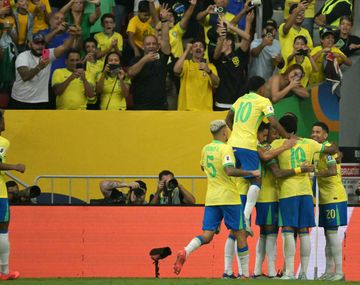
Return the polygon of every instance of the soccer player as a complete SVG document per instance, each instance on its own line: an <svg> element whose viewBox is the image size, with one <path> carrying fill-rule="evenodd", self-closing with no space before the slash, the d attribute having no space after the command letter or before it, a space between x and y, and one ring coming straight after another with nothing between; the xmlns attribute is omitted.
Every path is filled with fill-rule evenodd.
<svg viewBox="0 0 360 285"><path fill-rule="evenodd" d="M260 174L259 170L249 171L244 171L235 167L235 158L231 146L226 144L228 137L228 131L225 121L221 120L216 120L210 123L210 130L213 136L214 140L203 148L200 163L208 178L208 182L203 223L203 233L193 238L186 247L178 252L176 261L174 265L174 273L179 274L183 265L190 253L197 249L201 246L210 242L223 219L227 228L232 230L238 245L237 251L241 261L243 275L249 278L248 262L249 258L246 240L246 233L244 229L243 215L240 197L234 181L230 176L239 176L251 175L256 177Z"/></svg>
<svg viewBox="0 0 360 285"><path fill-rule="evenodd" d="M282 227L282 233L284 245L284 256L286 269L282 279L294 279L294 258L296 249L294 235L295 229L300 237L300 246L301 266L303 274L300 279L306 279L306 275L310 254L311 248L309 232L309 228L315 226L313 200L311 183L308 174L303 173L301 167L310 164L313 160L315 153L325 153L332 154L336 153L337 149L336 145L325 146L313 140L304 138L298 138L297 144L289 150L285 151L278 156L278 161L280 169L291 170L297 175L286 177L283 175L276 175L280 187L279 200L279 226ZM279 121L287 132L295 135L297 130L297 118L293 115L285 115ZM279 139L272 142L271 146L275 148L283 143L283 139Z"/></svg>
<svg viewBox="0 0 360 285"><path fill-rule="evenodd" d="M25 165L21 164L6 164L6 155L9 148L10 142L5 138L1 136L1 133L5 130L4 113L0 111L0 171L1 169L0 176L0 274L0 280L10 280L19 278L19 272L15 271L10 272L8 267L10 250L8 235L9 218L10 218L8 198L7 190L5 182L5 176L4 171L10 170L14 170L19 172L24 173L25 169Z"/></svg>
<svg viewBox="0 0 360 285"><path fill-rule="evenodd" d="M326 256L326 272L318 279L335 281L344 280L344 275L342 269L342 246L338 234L338 227L340 226L347 225L347 195L342 182L340 161L338 161L338 154L333 155L327 155L321 154L319 157L315 158L315 163L317 160L317 168L316 177L319 189L319 225L324 228L326 240L325 254ZM327 139L329 130L327 125L322 122L316 122L312 128L311 138L324 145L329 145ZM333 267L335 261L335 272L334 274Z"/></svg>
<svg viewBox="0 0 360 285"><path fill-rule="evenodd" d="M255 76L250 78L247 84L248 93L240 97L231 107L226 118L226 122L232 132L228 142L233 148L236 160L236 167L241 166L245 170L254 170L259 169L260 163L259 156L257 150L257 134L258 128L262 120L266 117L271 125L278 130L281 136L288 139L290 136L278 122L274 116L274 109L269 99L264 97L265 91L265 79ZM260 177L246 176L245 178L250 179L250 186L247 195L247 202L244 211L246 227L246 231L253 236L250 226L250 216L252 211L255 206L261 184Z"/></svg>

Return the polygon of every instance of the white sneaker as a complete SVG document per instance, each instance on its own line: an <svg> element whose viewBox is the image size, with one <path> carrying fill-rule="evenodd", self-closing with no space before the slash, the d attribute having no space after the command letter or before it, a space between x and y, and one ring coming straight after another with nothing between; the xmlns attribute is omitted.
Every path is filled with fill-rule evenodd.
<svg viewBox="0 0 360 285"><path fill-rule="evenodd" d="M318 276L317 280L327 280L335 274L336 273L330 272L327 272L323 273L319 278Z"/></svg>
<svg viewBox="0 0 360 285"><path fill-rule="evenodd" d="M292 276L284 274L280 279L281 280L295 280L295 278L292 274Z"/></svg>
<svg viewBox="0 0 360 285"><path fill-rule="evenodd" d="M336 273L334 274L330 277L327 279L325 280L332 281L345 281L345 277L344 274Z"/></svg>

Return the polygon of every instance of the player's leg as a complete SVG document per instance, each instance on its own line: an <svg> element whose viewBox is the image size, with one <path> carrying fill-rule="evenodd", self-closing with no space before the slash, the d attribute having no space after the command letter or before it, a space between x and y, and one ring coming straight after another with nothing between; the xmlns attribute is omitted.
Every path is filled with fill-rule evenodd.
<svg viewBox="0 0 360 285"><path fill-rule="evenodd" d="M246 230L249 234L249 235L254 236L250 226L250 218L252 211L256 204L260 189L261 185L261 178L259 177L247 176L243 178L249 179L251 184L247 193L247 200L246 204L244 208L244 214L245 218ZM240 148L234 148L234 153L236 160L236 167L240 167L245 170L255 170L260 169L261 166L259 156L257 151Z"/></svg>
<svg viewBox="0 0 360 285"><path fill-rule="evenodd" d="M265 227L266 235L266 239L265 250L268 260L268 276L272 278L272 277L276 277L277 273L276 268L276 257L277 245L278 227L276 226L268 226L270 227Z"/></svg>
<svg viewBox="0 0 360 285"><path fill-rule="evenodd" d="M263 262L265 258L266 238L266 233L264 229L264 227L260 227L260 233L259 237L257 241L256 248L255 266L254 269L254 276L252 277L256 278L262 276L262 268Z"/></svg>
<svg viewBox="0 0 360 285"><path fill-rule="evenodd" d="M225 205L227 206L221 206L223 213L225 226L232 231L236 239L237 245L237 255L239 256L242 272L242 277L249 278L249 270L248 266L249 260L249 255L248 248L246 240L246 234L245 227L243 210L242 205Z"/></svg>
<svg viewBox="0 0 360 285"><path fill-rule="evenodd" d="M235 278L232 267L234 255L235 251L236 241L235 237L231 231L229 234L227 239L225 243L224 252L224 269L223 278L226 279L233 279Z"/></svg>
<svg viewBox="0 0 360 285"><path fill-rule="evenodd" d="M284 275L280 278L285 279L294 279L294 259L296 250L294 234L295 230L298 226L299 216L299 208L300 204L299 202L299 198L295 196L287 198L279 199L279 225L282 229L283 247L285 266L285 270Z"/></svg>
<svg viewBox="0 0 360 285"><path fill-rule="evenodd" d="M180 274L182 268L188 256L194 251L203 245L209 243L212 239L215 233L221 222L223 215L220 206L206 206L205 208L203 222L203 233L193 238L184 249L180 250L177 254L177 258L173 268L176 275Z"/></svg>
<svg viewBox="0 0 360 285"><path fill-rule="evenodd" d="M335 203L326 205L326 221L327 221L325 229L325 233L327 240L329 244L330 252L335 264L335 274L327 278L327 280L336 281L344 280L344 276L342 268L342 246L341 241L338 235L338 227L347 224L347 202L342 202L340 203Z"/></svg>
<svg viewBox="0 0 360 285"><path fill-rule="evenodd" d="M311 244L309 232L309 228L314 227L315 225L314 206L313 201L313 197L310 195L304 195L299 197L300 201L299 214L299 229L300 249L301 267L302 273L299 277L299 279L306 280L307 278L307 271L310 257L311 249Z"/></svg>
<svg viewBox="0 0 360 285"><path fill-rule="evenodd" d="M18 271L9 272L9 262L10 246L8 236L8 229L10 214L8 202L7 198L0 198L0 269L1 273L0 280L6 280L17 279L20 275Z"/></svg>

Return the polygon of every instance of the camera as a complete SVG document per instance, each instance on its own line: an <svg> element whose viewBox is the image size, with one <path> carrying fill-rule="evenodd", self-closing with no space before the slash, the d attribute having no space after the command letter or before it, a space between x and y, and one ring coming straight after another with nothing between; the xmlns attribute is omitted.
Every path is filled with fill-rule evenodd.
<svg viewBox="0 0 360 285"><path fill-rule="evenodd" d="M253 0L252 2L251 0L249 7L250 9L254 9L256 5L257 6L262 4L262 1L260 0Z"/></svg>
<svg viewBox="0 0 360 285"><path fill-rule="evenodd" d="M145 191L143 189L139 188L134 188L136 189L132 189L133 192L136 197L140 197L144 195L145 195Z"/></svg>
<svg viewBox="0 0 360 285"><path fill-rule="evenodd" d="M298 55L307 56L308 52L309 51L305 49L301 49L297 51L297 53Z"/></svg>
<svg viewBox="0 0 360 285"><path fill-rule="evenodd" d="M215 7L214 10L214 12L220 14L220 13L224 13L224 8L222 7Z"/></svg>
<svg viewBox="0 0 360 285"><path fill-rule="evenodd" d="M109 64L109 67L111 71L113 71L117 69L120 69L121 68L120 64Z"/></svg>
<svg viewBox="0 0 360 285"><path fill-rule="evenodd" d="M166 183L166 187L165 187L167 192L171 192L175 190L179 186L178 181L174 178L170 180Z"/></svg>

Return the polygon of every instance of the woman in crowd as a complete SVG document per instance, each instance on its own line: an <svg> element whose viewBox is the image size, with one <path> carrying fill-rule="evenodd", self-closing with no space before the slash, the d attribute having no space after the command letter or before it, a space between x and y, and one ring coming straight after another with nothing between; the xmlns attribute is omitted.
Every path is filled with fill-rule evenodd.
<svg viewBox="0 0 360 285"><path fill-rule="evenodd" d="M121 68L120 61L120 55L115 52L111 52L106 56L104 64L104 68L102 73L98 75L96 85L96 91L98 98L100 101L100 110L126 110L126 98L129 94L129 80L125 76L125 71Z"/></svg>

